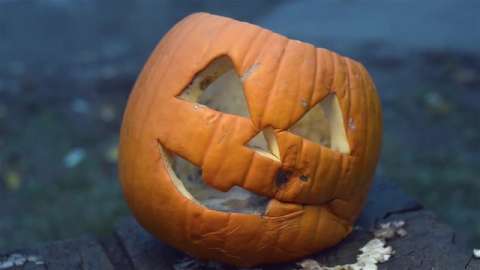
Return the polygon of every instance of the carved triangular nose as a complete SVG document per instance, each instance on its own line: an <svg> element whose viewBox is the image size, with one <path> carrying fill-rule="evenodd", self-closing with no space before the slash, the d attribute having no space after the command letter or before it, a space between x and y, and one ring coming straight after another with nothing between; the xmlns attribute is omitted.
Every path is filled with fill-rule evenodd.
<svg viewBox="0 0 480 270"><path fill-rule="evenodd" d="M275 137L274 130L270 127L266 127L255 135L247 144L247 146L263 156L265 156L269 158L280 162L280 153L277 141Z"/></svg>

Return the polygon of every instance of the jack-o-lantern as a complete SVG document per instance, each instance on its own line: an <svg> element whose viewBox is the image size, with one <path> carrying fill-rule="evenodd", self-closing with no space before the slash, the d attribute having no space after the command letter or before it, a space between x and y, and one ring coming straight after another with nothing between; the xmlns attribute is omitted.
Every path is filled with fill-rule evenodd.
<svg viewBox="0 0 480 270"><path fill-rule="evenodd" d="M378 158L381 138L381 108L373 82L361 64L324 49L294 40L250 24L223 17L202 13L186 17L169 31L156 48L140 75L128 102L122 125L120 148L120 175L125 197L135 216L146 229L165 242L198 258L215 260L241 266L248 266L292 260L335 245L349 234L366 198Z"/></svg>

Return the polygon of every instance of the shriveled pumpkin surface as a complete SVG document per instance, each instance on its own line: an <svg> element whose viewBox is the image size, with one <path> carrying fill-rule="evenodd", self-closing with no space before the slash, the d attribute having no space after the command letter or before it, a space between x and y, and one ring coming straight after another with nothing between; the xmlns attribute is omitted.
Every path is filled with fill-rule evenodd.
<svg viewBox="0 0 480 270"><path fill-rule="evenodd" d="M164 241L196 257L217 260L243 266L292 260L334 245L348 235L363 206L378 158L381 136L381 109L374 85L364 67L359 63L326 50L276 34L253 25L214 15L199 13L183 19L162 39L145 66L129 99L122 126L120 148L120 175L125 196L136 217L145 228ZM269 200L265 211L248 213L210 208L191 192L175 161L178 156L199 169L203 183L219 192L238 188ZM213 82L229 71L229 65L240 78L243 85L240 97L245 99L248 111L247 115L227 113L230 101L234 105L238 98L222 98L219 107L201 103L203 91ZM260 151L248 143L260 133L266 134L267 148ZM324 104L322 113L315 113L310 117L308 112L315 111L319 104ZM325 118L331 118L329 123L319 123Z"/></svg>

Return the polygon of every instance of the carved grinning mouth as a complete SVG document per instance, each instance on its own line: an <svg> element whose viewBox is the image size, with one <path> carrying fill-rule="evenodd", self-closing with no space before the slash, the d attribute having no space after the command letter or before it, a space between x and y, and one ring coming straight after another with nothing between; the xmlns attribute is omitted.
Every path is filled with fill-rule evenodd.
<svg viewBox="0 0 480 270"><path fill-rule="evenodd" d="M171 179L180 193L187 198L210 209L221 211L242 213L255 214L264 214L270 198L264 197L251 192L247 191L240 187L234 187L227 192L223 192L215 189L206 184L202 178L201 173L201 169L179 156L166 151L161 145L159 145L160 155L163 157L164 163L169 173Z"/></svg>
<svg viewBox="0 0 480 270"><path fill-rule="evenodd" d="M199 204L214 210L254 214L264 214L270 199L245 190L240 187L234 187L225 193L209 186L203 181L201 169L178 155L165 149L162 145L158 143L161 156L173 182L180 193L187 198ZM187 86L177 98L211 108L217 111L246 118L250 117L242 82L252 75L261 67L258 63L252 68L248 69L242 77L238 76L233 67L231 60L224 56L214 60L203 70L196 75L189 86ZM293 125L288 131L311 141L333 149L341 153L349 154L350 150L345 131L342 114L337 97L332 93L312 107L303 100L301 105L306 111L302 118ZM280 151L273 128L267 126L245 145L261 155L281 163ZM289 174L280 171L281 180L279 185L289 180ZM308 176L301 176L301 181L308 181Z"/></svg>

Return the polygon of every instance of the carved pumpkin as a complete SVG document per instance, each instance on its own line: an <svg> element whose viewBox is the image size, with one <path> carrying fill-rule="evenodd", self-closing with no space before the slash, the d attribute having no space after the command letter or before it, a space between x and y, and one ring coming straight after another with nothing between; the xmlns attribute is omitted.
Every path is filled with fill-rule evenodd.
<svg viewBox="0 0 480 270"><path fill-rule="evenodd" d="M363 66L352 60L302 42L293 40L254 25L204 13L189 15L172 28L160 42L143 69L130 96L122 124L120 148L120 177L126 199L138 221L149 231L167 243L198 258L215 260L241 266L248 266L292 260L335 245L349 234L366 198L378 158L381 138L381 108L374 84ZM266 143L262 145L259 138L264 135Z"/></svg>

